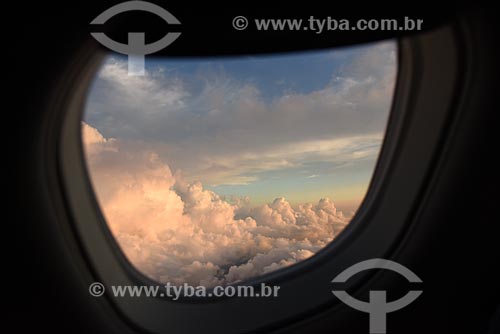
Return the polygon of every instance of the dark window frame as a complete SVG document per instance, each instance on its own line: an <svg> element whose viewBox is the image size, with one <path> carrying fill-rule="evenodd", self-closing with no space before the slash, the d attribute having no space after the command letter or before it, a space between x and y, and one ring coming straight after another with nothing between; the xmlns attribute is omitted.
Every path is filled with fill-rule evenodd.
<svg viewBox="0 0 500 334"><path fill-rule="evenodd" d="M412 221L426 194L422 186L427 179L441 147L443 134L449 123L449 114L455 94L455 83L458 79L460 40L454 27L444 27L431 32L401 39L399 43L398 72L393 104L383 145L367 195L353 220L333 242L310 259L285 269L250 280L244 284L281 284L280 297L271 299L235 298L171 301L160 298L124 298L102 297L104 302L110 305L130 323L144 330L155 332L212 332L243 332L275 328L280 325L293 323L295 319L327 309L338 308L343 305L331 294L331 279L348 266L365 259L379 257L397 259L401 249L401 243L413 227ZM104 55L88 47L72 70L66 76L51 109L53 116L48 144L58 148L53 159L49 159L47 168L57 170L59 184L66 199L66 210L70 220L70 227L63 226L62 231L69 243L78 243L72 249L76 256L83 254L84 263L75 262L85 273L84 280L89 284L93 281L100 281L106 285L139 285L156 284L143 276L127 261L110 232L96 202L85 166L80 133L81 115L88 87ZM346 283L346 289L356 296L365 292L378 276L368 271ZM432 86L424 86L422 82L432 82ZM408 180L407 174L415 176Z"/></svg>

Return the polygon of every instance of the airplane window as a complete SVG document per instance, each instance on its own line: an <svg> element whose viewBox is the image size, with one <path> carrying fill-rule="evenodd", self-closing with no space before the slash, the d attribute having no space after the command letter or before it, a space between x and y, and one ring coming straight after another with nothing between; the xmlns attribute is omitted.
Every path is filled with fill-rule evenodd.
<svg viewBox="0 0 500 334"><path fill-rule="evenodd" d="M117 54L108 54L96 76L88 95L82 121L82 138L89 177L102 212L113 235L129 262L145 275L162 283L200 285L209 287L235 283L281 269L307 259L334 240L353 217L367 190L382 143L393 95L397 68L397 43L390 41L354 47L298 53L222 58L146 58L146 73L141 76L128 74L127 58Z"/></svg>

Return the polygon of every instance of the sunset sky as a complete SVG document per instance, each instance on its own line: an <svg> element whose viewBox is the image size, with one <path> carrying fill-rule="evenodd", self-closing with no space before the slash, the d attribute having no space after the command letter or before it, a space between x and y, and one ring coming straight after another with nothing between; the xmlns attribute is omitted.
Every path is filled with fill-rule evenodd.
<svg viewBox="0 0 500 334"><path fill-rule="evenodd" d="M186 279L208 285L218 282L231 282L279 268L310 256L333 238L359 205L367 189L381 145L393 94L396 69L395 43L387 42L361 47L280 55L205 59L146 59L146 76L128 76L126 57L111 54L105 61L90 90L83 120L84 143L91 179L105 215L120 244L129 258L134 258L141 269L160 281ZM228 251L235 252L234 237L243 238L249 243L239 248L234 256L198 254L186 245L176 259L165 252L178 252L179 220L194 228L185 237L201 230L200 243L224 235ZM269 261L256 270L256 255L271 254ZM251 262L254 271L246 276L234 273ZM144 246L145 239L156 242L158 247ZM279 228L278 220L296 227ZM282 250L282 255L273 254L277 248ZM286 239L287 245L280 244L280 239Z"/></svg>
<svg viewBox="0 0 500 334"><path fill-rule="evenodd" d="M147 65L150 75L145 77L127 77L126 58L111 56L107 59L91 91L84 121L100 131L104 136L139 141L156 150L174 170L181 169L188 180L199 180L207 187L223 195L250 196L255 203L265 203L282 196L295 203L313 201L326 196L352 209L364 194L373 169L387 119L395 72L395 57L393 44L381 44L376 47L359 47L337 51L328 51L269 56L200 60L148 60Z"/></svg>

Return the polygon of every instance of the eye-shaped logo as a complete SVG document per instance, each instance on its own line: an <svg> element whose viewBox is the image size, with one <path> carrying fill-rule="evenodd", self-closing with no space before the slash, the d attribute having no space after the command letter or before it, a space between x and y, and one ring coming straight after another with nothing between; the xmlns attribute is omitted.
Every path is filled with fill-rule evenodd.
<svg viewBox="0 0 500 334"><path fill-rule="evenodd" d="M90 34L100 43L110 49L116 52L128 55L128 65L129 75L144 75L144 56L158 51L165 48L176 40L180 36L181 32L170 32L160 39L155 42L148 44L145 43L145 32L128 32L128 44L123 44L109 38L104 33L94 32ZM180 22L171 14L163 8L155 4L143 1L130 1L118 4L108 9L96 17L90 24L103 24L116 15L124 12L133 11L144 11L153 13L165 20L169 24L180 24Z"/></svg>
<svg viewBox="0 0 500 334"><path fill-rule="evenodd" d="M420 296L422 292L421 290L411 290L403 297L395 301L387 302L386 297L386 291L370 291L369 302L362 301L354 298L344 291L334 290L331 292L344 303L357 310L368 313L370 318L370 333L386 333L386 319L387 313L393 312L403 308L410 304ZM331 283L341 283L345 282L354 275L362 271L372 269L388 269L398 273L406 278L410 282L414 282L421 283L422 281L419 277L407 268L398 263L384 259L372 259L360 262L346 269L333 279Z"/></svg>

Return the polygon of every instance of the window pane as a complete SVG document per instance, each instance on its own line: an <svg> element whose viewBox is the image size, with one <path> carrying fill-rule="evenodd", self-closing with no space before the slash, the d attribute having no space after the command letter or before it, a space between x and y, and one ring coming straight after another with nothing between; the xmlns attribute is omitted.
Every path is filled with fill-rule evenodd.
<svg viewBox="0 0 500 334"><path fill-rule="evenodd" d="M348 48L301 53L230 58L193 59L146 58L146 76L128 76L127 59L119 55L109 55L96 76L88 96L82 127L85 157L95 194L109 226L124 254L137 269L154 280L164 283L212 286L234 283L286 267L310 257L333 240L350 221L364 197L380 150L394 90L396 70L396 45L393 41Z"/></svg>

